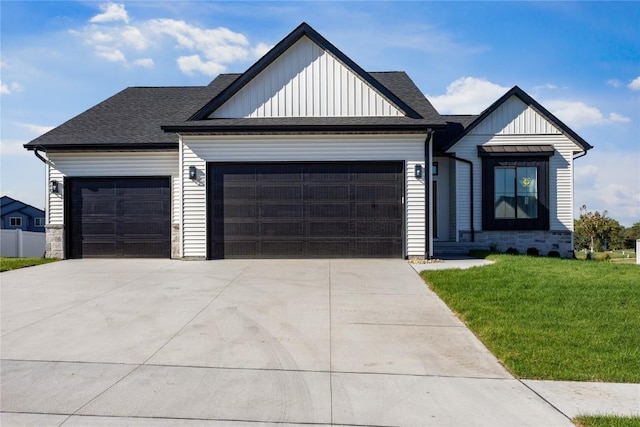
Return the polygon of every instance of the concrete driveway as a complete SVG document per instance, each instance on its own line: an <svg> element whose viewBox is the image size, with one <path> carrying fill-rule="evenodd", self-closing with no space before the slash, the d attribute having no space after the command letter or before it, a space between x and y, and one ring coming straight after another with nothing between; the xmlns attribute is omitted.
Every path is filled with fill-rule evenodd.
<svg viewBox="0 0 640 427"><path fill-rule="evenodd" d="M160 426L267 425L271 423L363 425L511 426L572 425L568 419L526 386L512 377L429 289L410 266L402 260L267 260L191 262L164 260L70 260L1 274L1 395L2 425L67 426Z"/></svg>

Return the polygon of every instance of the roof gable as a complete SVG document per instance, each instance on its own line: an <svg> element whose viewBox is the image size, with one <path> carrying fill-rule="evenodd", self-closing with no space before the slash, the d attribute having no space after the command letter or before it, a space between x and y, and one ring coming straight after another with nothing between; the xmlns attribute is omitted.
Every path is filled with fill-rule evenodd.
<svg viewBox="0 0 640 427"><path fill-rule="evenodd" d="M224 90L189 119L193 121L218 118L334 117L407 116L413 118L422 118L413 109L360 67L307 24L303 23L298 27Z"/></svg>
<svg viewBox="0 0 640 427"><path fill-rule="evenodd" d="M587 151L593 147L535 100L516 85L506 93L478 116L465 129L449 142L444 149L448 150L465 136L469 134L488 134L492 135L507 134L563 134L572 141L582 150Z"/></svg>
<svg viewBox="0 0 640 427"><path fill-rule="evenodd" d="M44 211L20 201L7 196L3 196L0 200L0 215L3 217L10 214L15 214L20 213L23 215L30 217L44 217Z"/></svg>

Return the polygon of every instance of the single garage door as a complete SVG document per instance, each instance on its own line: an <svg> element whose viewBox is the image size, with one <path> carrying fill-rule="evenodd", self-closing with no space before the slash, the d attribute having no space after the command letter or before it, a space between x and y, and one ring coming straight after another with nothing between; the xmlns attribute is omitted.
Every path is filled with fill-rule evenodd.
<svg viewBox="0 0 640 427"><path fill-rule="evenodd" d="M348 257L403 257L403 214L404 174L403 162L367 162L339 163L256 163L250 164L212 163L208 164L209 258Z"/></svg>
<svg viewBox="0 0 640 427"><path fill-rule="evenodd" d="M70 196L67 203L68 223L70 227L68 237L68 249L72 258L93 257L148 257L169 258L171 253L171 227L170 178L75 178L68 181L67 192Z"/></svg>

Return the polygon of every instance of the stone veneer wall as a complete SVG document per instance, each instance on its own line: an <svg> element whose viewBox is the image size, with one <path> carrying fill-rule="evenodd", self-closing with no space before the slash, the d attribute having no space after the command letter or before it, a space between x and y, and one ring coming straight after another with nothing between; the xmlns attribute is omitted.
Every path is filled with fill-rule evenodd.
<svg viewBox="0 0 640 427"><path fill-rule="evenodd" d="M171 259L181 259L180 236L180 224L173 223L171 231Z"/></svg>
<svg viewBox="0 0 640 427"><path fill-rule="evenodd" d="M64 226L61 224L50 224L45 226L46 239L45 250L45 258L54 258L65 259L64 247L65 249Z"/></svg>
<svg viewBox="0 0 640 427"><path fill-rule="evenodd" d="M491 246L495 245L500 252L504 252L511 247L518 249L520 253L525 254L528 248L537 248L540 254L545 256L551 251L558 251L563 258L572 258L574 257L571 231L475 231L475 245L480 245L485 246L488 250ZM460 231L460 242L470 242L471 231Z"/></svg>

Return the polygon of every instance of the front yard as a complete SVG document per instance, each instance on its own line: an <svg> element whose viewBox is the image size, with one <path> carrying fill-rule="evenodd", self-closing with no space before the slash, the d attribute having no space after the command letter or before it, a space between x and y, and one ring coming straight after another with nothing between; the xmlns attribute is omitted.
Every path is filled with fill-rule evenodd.
<svg viewBox="0 0 640 427"><path fill-rule="evenodd" d="M429 285L470 328L516 377L534 379L621 382L640 383L640 266L523 256L491 255L494 265L466 270L425 271L421 275Z"/></svg>
<svg viewBox="0 0 640 427"><path fill-rule="evenodd" d="M38 265L58 261L57 259L49 258L18 258L0 257L0 272Z"/></svg>

